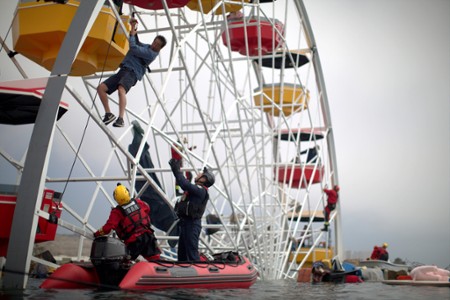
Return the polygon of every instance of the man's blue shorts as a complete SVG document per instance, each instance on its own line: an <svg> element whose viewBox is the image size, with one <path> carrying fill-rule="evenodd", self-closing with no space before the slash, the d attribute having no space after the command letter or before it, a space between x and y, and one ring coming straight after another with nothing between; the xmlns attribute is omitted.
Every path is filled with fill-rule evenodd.
<svg viewBox="0 0 450 300"><path fill-rule="evenodd" d="M130 89L132 87L136 84L137 80L135 73L130 69L126 68L120 68L119 72L113 75L107 79L103 82L108 88L107 93L109 95L116 91L119 85L123 86L127 93Z"/></svg>

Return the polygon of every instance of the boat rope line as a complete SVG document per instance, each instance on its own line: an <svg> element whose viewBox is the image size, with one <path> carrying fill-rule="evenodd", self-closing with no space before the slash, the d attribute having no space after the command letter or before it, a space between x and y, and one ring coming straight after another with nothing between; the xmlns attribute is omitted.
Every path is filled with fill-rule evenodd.
<svg viewBox="0 0 450 300"><path fill-rule="evenodd" d="M196 267L205 269L211 266L213 266L221 270L225 269L226 266L235 267L239 267L237 266L241 265L238 261L234 262L228 262L212 261L190 262L181 262L160 260L156 260L151 262L167 268L179 267L184 268L189 268L193 266Z"/></svg>
<svg viewBox="0 0 450 300"><path fill-rule="evenodd" d="M69 180L70 180L76 162L79 156L79 152L84 141L87 129L91 119L91 115L89 112L85 125L80 142L78 146L77 150L66 181L65 182L63 190L61 194L61 199L62 199L67 188ZM113 31L110 41L108 45L107 51L103 62L101 74L99 78L97 86L102 82L106 65L106 64L113 40L115 33L115 31ZM94 97L92 101L91 110L94 108L96 99L98 95L98 91L96 90Z"/></svg>

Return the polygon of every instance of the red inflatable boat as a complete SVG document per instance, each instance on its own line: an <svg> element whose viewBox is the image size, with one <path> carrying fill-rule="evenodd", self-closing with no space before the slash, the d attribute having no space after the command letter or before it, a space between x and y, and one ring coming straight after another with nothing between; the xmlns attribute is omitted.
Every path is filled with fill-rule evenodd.
<svg viewBox="0 0 450 300"><path fill-rule="evenodd" d="M92 247L90 263L71 263L63 265L41 284L40 288L49 289L118 288L132 290L149 290L173 288L232 289L243 289L248 288L256 281L258 274L253 265L244 257L235 252L229 252L214 254L212 260L189 263L185 263L161 260L152 262L142 262L134 263L126 258L124 245L120 241L106 237L100 237L95 240Z"/></svg>

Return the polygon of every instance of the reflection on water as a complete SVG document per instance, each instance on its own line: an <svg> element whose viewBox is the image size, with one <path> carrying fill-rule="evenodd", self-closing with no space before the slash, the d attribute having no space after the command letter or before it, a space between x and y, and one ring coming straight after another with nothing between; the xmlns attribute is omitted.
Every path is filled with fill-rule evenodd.
<svg viewBox="0 0 450 300"><path fill-rule="evenodd" d="M380 282L369 282L354 284L338 284L324 283L316 284L298 283L290 280L278 281L257 281L249 290L202 290L198 289L172 290L167 290L140 292L116 290L112 291L92 290L46 290L38 289L42 279L29 279L28 287L25 291L0 290L0 299L75 299L80 300L89 299L127 299L131 300L150 299L225 299L229 300L246 299L328 299L411 299L450 299L450 288L446 287L391 286L385 285Z"/></svg>

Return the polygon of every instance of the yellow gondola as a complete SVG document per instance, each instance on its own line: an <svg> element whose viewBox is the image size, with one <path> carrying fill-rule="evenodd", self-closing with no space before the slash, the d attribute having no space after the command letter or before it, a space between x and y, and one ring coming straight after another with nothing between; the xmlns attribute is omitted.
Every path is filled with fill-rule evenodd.
<svg viewBox="0 0 450 300"><path fill-rule="evenodd" d="M187 6L192 10L202 12L202 8L205 14L209 13L213 8L219 1L215 0L192 0L187 3ZM242 9L241 0L236 0L227 2L236 2L236 4L228 3L224 3L225 9L225 13L236 12ZM219 15L223 13L222 5L219 5L218 9L216 10L215 10L214 14ZM244 0L244 2L248 3L252 0ZM200 7L200 3L201 1L201 5Z"/></svg>
<svg viewBox="0 0 450 300"><path fill-rule="evenodd" d="M321 261L327 259L331 259L333 256L333 249L331 248L322 248L316 247L307 257L305 262L302 267L312 267L312 264L316 261ZM296 263L299 264L302 262L310 248L302 247L299 251L299 253L295 256L295 251L291 252L290 256L289 257L289 262L293 262L291 261L295 258Z"/></svg>
<svg viewBox="0 0 450 300"><path fill-rule="evenodd" d="M27 2L19 4L16 17L14 20L12 30L14 50L47 69L51 70L58 54L61 44L79 5L79 1L70 0L65 4L59 4L52 2ZM81 76L93 74L96 72L116 70L128 51L129 47L127 36L130 29L129 16L121 16L122 20L128 32L124 33L118 24L111 8L104 6L101 10L75 60L70 73L71 76Z"/></svg>
<svg viewBox="0 0 450 300"><path fill-rule="evenodd" d="M254 102L257 107L261 107L267 113L272 113L276 116L280 115L281 111L283 111L284 115L288 116L295 112L307 109L309 100L310 98L308 89L305 91L301 86L292 84L284 84L282 89L281 84L265 84L260 88L255 90Z"/></svg>

